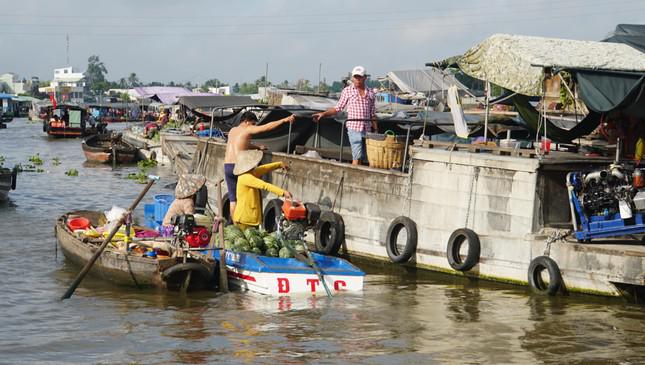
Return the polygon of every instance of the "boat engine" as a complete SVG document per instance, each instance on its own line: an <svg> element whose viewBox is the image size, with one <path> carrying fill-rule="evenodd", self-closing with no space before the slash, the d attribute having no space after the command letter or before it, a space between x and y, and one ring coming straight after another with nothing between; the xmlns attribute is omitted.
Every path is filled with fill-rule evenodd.
<svg viewBox="0 0 645 365"><path fill-rule="evenodd" d="M307 230L315 227L320 217L321 211L317 204L309 203L304 203L297 201L289 200L285 200L282 206L282 213L279 219L278 224L284 238L292 240L303 240Z"/></svg>
<svg viewBox="0 0 645 365"><path fill-rule="evenodd" d="M186 214L182 215L176 215L171 218L171 223L174 227L175 235L187 243L190 248L201 248L207 246L210 241L210 234L206 227L196 225L194 216L190 214Z"/></svg>
<svg viewBox="0 0 645 365"><path fill-rule="evenodd" d="M625 215L631 215L631 211L638 210L634 203L634 198L639 191L632 183L632 174L624 172L620 166L611 165L609 170L601 170L585 173L576 173L571 177L574 187L582 204L584 212L587 216L612 215L621 212L621 205L624 212L626 212L625 208L628 207L630 213Z"/></svg>

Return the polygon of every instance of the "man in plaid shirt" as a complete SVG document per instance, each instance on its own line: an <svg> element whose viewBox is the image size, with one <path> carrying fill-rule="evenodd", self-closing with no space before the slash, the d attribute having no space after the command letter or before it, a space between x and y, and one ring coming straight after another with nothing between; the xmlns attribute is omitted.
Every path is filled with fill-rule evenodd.
<svg viewBox="0 0 645 365"><path fill-rule="evenodd" d="M361 161L366 159L366 151L364 139L367 132L370 131L377 132L377 128L375 108L375 95L372 89L365 86L365 69L361 66L356 66L352 71L352 84L343 89L341 96L335 107L313 115L313 121L318 122L321 118L333 116L347 107L347 119L346 126L350 144L352 151L352 164L359 165Z"/></svg>

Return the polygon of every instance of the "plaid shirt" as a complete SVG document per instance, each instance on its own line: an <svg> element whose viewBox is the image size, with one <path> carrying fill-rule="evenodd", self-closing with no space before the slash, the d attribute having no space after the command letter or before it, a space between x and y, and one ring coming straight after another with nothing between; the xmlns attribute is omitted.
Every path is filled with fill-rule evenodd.
<svg viewBox="0 0 645 365"><path fill-rule="evenodd" d="M372 89L365 87L365 95L363 98L360 94L359 89L352 84L343 89L340 98L335 107L336 111L340 112L347 106L347 118L346 127L351 130L361 132L366 131L370 131L371 127L371 119L376 117L375 100L375 95ZM353 121L350 119L360 119L364 121Z"/></svg>

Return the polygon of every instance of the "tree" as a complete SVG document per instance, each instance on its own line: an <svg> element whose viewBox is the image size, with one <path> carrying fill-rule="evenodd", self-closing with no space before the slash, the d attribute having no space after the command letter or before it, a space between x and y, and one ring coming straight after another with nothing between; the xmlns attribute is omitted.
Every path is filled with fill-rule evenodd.
<svg viewBox="0 0 645 365"><path fill-rule="evenodd" d="M285 89L289 88L289 84L288 80L284 80L281 84L278 85L278 87Z"/></svg>
<svg viewBox="0 0 645 365"><path fill-rule="evenodd" d="M237 83L235 83L232 88L232 92L235 94L239 93L240 91L240 85Z"/></svg>
<svg viewBox="0 0 645 365"><path fill-rule="evenodd" d="M128 77L127 82L128 80L129 87L131 88L139 86L141 84L136 74L137 73L131 73Z"/></svg>
<svg viewBox="0 0 645 365"><path fill-rule="evenodd" d="M125 78L120 78L119 83L118 81L119 87L119 88L123 88L121 89L127 88L127 83Z"/></svg>
<svg viewBox="0 0 645 365"><path fill-rule="evenodd" d="M88 58L88 64L87 69L85 75L86 75L87 83L89 89L95 92L100 92L105 90L106 81L105 76L108 72L104 64L100 60L98 55L93 55Z"/></svg>

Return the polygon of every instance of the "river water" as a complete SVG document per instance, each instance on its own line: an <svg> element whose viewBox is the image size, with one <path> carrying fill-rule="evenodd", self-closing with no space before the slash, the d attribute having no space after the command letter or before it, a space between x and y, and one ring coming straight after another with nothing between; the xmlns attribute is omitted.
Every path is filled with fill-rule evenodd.
<svg viewBox="0 0 645 365"><path fill-rule="evenodd" d="M333 298L285 297L279 298L235 292L224 295L206 291L186 295L118 287L87 276L72 298L62 302L58 301L80 268L69 265L56 247L52 226L60 214L77 209L108 209L113 205L127 207L143 187L123 177L137 170L136 166L123 167L95 166L86 164L78 139L58 140L47 139L39 124L16 118L0 134L0 155L5 157L4 165L27 164L30 156L39 154L43 160L42 171L19 173L17 190L10 192L10 201L0 205L0 303L4 312L0 316L0 364L180 363L199 364L217 363L326 364L364 363L369 364L456 364L502 363L645 364L645 307L620 300L580 295L550 298L531 295L526 288L468 280L463 278L399 268L386 264L356 263L368 273L362 295L340 295ZM156 193L172 191L164 187L175 180L169 167L157 167L154 172L163 177L149 193L148 200ZM73 168L79 170L79 177L67 176L65 172ZM53 164L56 156L61 165Z"/></svg>

